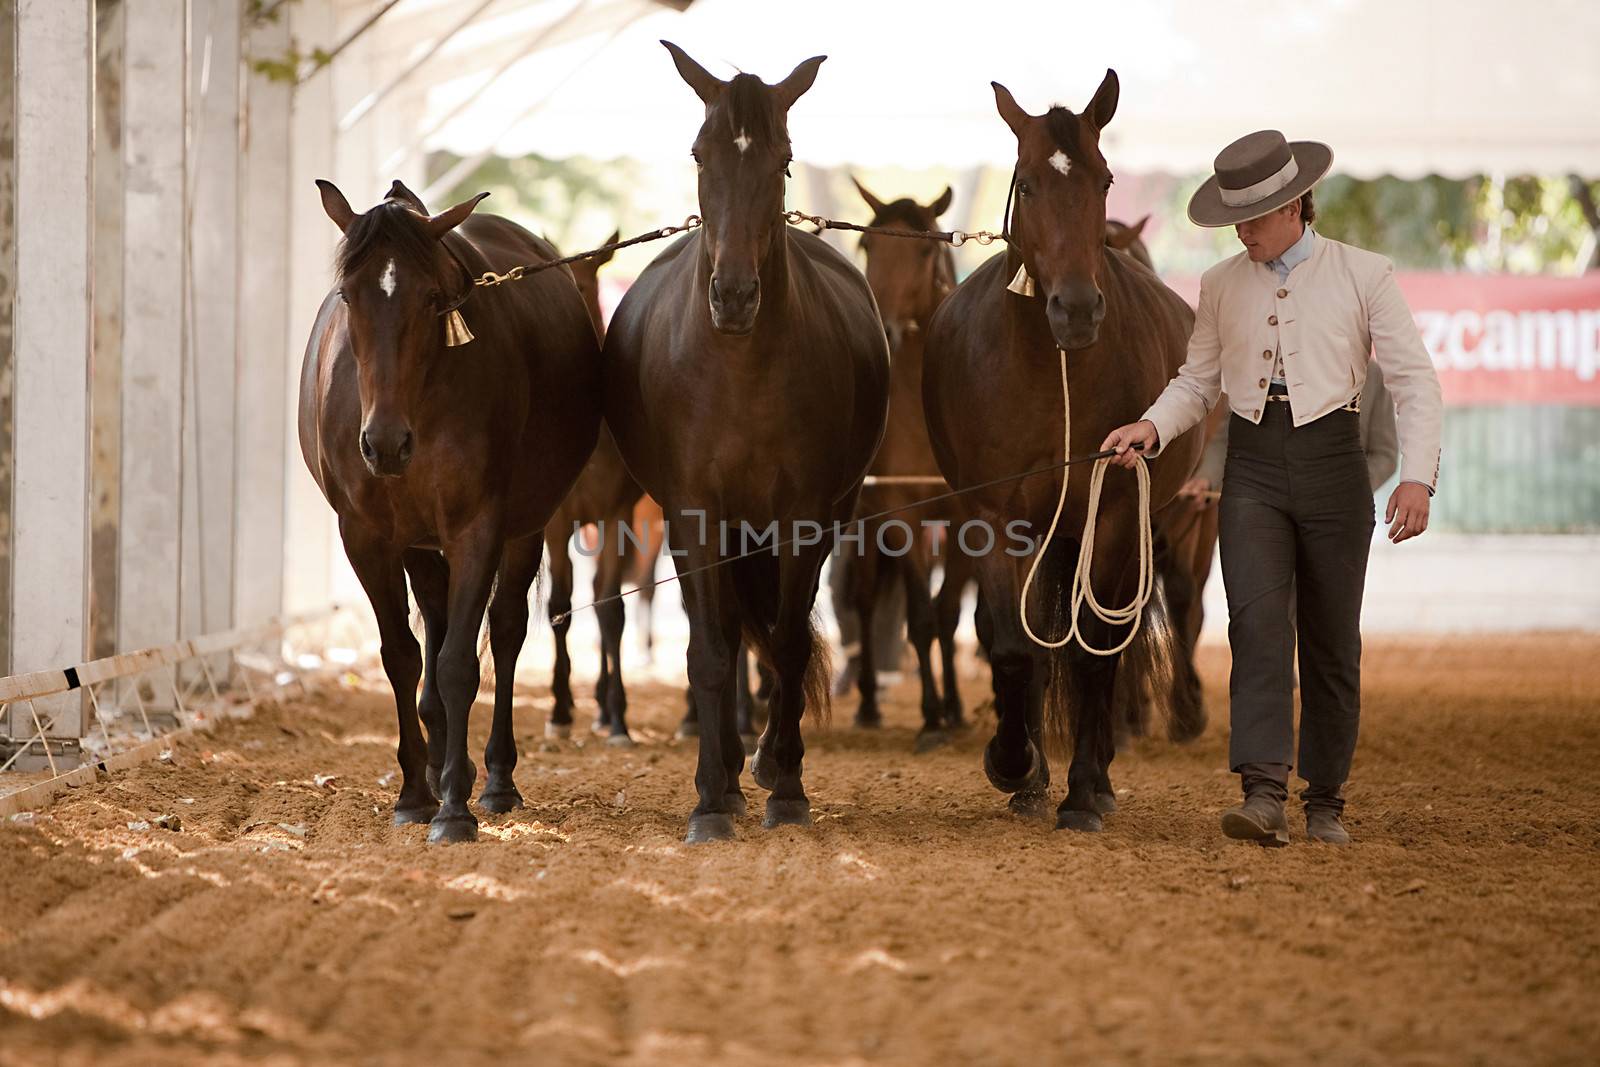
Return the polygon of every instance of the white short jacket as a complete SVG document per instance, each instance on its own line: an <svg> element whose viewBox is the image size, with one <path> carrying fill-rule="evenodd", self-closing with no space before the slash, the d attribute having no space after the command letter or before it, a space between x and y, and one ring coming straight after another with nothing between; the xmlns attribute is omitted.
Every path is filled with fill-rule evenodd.
<svg viewBox="0 0 1600 1067"><path fill-rule="evenodd" d="M1369 355L1375 355L1394 401L1401 453L1400 479L1437 487L1443 403L1435 369L1394 278L1393 265L1386 257L1315 235L1313 252L1280 283L1275 271L1241 253L1214 266L1202 278L1198 309L1185 364L1143 417L1155 425L1163 444L1201 422L1224 391L1233 412L1254 423L1262 418L1275 357L1281 345L1294 426L1311 422L1359 397L1366 379Z"/></svg>

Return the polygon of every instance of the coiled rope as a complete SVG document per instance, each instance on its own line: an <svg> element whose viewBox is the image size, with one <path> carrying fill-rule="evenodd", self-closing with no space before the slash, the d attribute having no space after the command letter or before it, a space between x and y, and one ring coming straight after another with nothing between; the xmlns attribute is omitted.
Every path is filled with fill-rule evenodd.
<svg viewBox="0 0 1600 1067"><path fill-rule="evenodd" d="M1093 464L1084 528L1070 592L1071 624L1067 633L1054 642L1036 635L1027 616L1028 594L1037 571L1055 535L1068 495L1071 467L1064 467L1061 489L1049 529L1034 556L1024 580L1019 603L1019 618L1027 636L1043 648L1058 649L1075 640L1088 653L1100 656L1112 656L1127 648L1139 631L1144 610L1154 593L1153 537L1150 519L1150 488L1147 461L1140 455L1135 466L1139 504L1139 582L1133 599L1127 606L1108 608L1100 604L1092 589L1091 573L1095 544L1095 531L1105 471L1112 457L1100 456ZM1103 649L1091 646L1079 628L1080 610L1085 603L1102 623L1130 626L1128 634L1115 647ZM1059 349L1063 406L1063 456L1070 456L1070 396L1065 349Z"/></svg>

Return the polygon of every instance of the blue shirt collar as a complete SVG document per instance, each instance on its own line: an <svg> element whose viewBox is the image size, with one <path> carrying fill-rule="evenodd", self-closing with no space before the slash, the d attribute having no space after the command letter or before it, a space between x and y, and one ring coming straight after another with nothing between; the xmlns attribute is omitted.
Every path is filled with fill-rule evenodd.
<svg viewBox="0 0 1600 1067"><path fill-rule="evenodd" d="M1280 279L1285 279L1294 267L1310 258L1314 244L1314 232L1308 224L1304 229L1301 237L1277 258L1267 262L1267 266L1273 269Z"/></svg>

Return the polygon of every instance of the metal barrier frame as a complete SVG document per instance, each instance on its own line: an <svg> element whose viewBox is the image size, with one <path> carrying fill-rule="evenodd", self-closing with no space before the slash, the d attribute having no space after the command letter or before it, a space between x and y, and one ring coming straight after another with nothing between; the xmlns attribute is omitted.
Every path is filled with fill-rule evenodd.
<svg viewBox="0 0 1600 1067"><path fill-rule="evenodd" d="M94 781L98 775L143 762L203 722L203 716L191 715L189 703L202 683L209 691L213 706L221 701L223 692L206 658L285 636L292 629L313 623L330 621L341 609L337 604L323 610L269 620L264 623L196 637L153 648L137 650L58 669L31 672L0 678L0 722L8 722L7 709L24 703L28 709L33 729L27 737L0 737L19 746L0 766L1 775L37 745L42 749L51 774L50 778L0 796L0 818L36 807L62 791ZM131 687L147 738L132 746L116 752L95 687L121 679L136 678L163 669L172 694L178 729L158 732L151 723L149 708L138 684ZM51 716L38 710L35 700L81 690L86 693L107 752L68 770L58 767L50 743ZM236 656L249 705L258 697L249 666ZM200 679L181 684L178 665L197 658L200 668ZM296 664L290 663L295 679L305 689ZM275 671L268 668L269 682L276 688Z"/></svg>

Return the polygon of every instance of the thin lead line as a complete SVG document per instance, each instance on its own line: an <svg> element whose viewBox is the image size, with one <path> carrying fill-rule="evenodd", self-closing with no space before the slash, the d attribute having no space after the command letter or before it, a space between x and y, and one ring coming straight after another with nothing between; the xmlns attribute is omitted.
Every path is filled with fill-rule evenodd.
<svg viewBox="0 0 1600 1067"><path fill-rule="evenodd" d="M882 518L999 485L1055 471L1081 463L1094 461L1116 455L1116 450L1105 450L1069 459L1062 462L950 491L904 505L883 510L851 521L848 525L864 525ZM567 621L575 614L640 592L647 588L651 589L758 554L778 555L781 549L794 543L794 539L776 541L771 547L762 546L683 572L675 574L664 580L640 584L633 589L600 598L551 618L551 625L558 625Z"/></svg>

